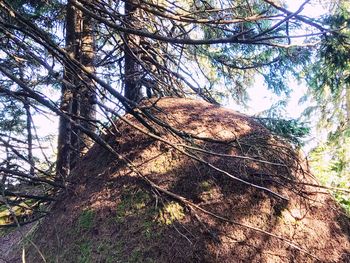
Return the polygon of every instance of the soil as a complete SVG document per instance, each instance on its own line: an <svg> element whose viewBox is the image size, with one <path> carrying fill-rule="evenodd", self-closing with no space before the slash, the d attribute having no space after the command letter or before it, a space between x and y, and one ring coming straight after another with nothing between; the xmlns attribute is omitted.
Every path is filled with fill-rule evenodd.
<svg viewBox="0 0 350 263"><path fill-rule="evenodd" d="M286 142L271 135L266 129L249 117L205 102L187 99L164 98L143 103L142 110L158 119L149 122L157 131L162 140L157 140L148 136L121 120L117 121L104 138L119 155L119 157L99 145L95 145L85 156L71 176L69 190L60 196L61 201L55 204L50 215L43 220L32 240L38 249L27 248L26 262L43 262L38 250L48 262L257 262L261 263L288 262L350 262L350 221L328 192L318 187L317 181L309 171L307 165L293 147ZM126 120L142 129L147 130L130 115L125 115ZM11 262L19 262L18 253L13 253ZM160 127L159 122L171 125L171 130ZM126 164L125 159L134 166L133 172Z"/></svg>

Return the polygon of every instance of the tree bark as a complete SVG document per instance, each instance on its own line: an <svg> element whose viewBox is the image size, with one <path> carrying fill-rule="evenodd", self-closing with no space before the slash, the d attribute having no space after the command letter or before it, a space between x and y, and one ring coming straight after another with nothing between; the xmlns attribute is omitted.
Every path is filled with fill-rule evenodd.
<svg viewBox="0 0 350 263"><path fill-rule="evenodd" d="M27 97L25 100L24 107L26 111L26 122L27 138L28 156L28 161L30 165L30 169L29 174L32 176L34 176L34 167L35 165L33 155L33 145L32 126L32 118L31 116L30 105Z"/></svg>
<svg viewBox="0 0 350 263"><path fill-rule="evenodd" d="M350 128L350 84L346 86L345 91L346 103L345 101L346 107L346 122L347 120L346 127L349 128Z"/></svg>
<svg viewBox="0 0 350 263"><path fill-rule="evenodd" d="M64 79L73 85L62 85L61 110L77 121L84 127L94 132L95 106L96 95L93 81L84 74L78 68L72 68L66 65L64 71ZM67 4L66 27L66 49L71 57L78 61L92 73L94 72L94 58L95 56L93 23L90 17L84 14L73 6L72 1L69 0ZM69 121L64 118L60 117L58 141L58 150L56 172L57 177L64 182L81 157L92 145L92 140L78 129L72 127Z"/></svg>
<svg viewBox="0 0 350 263"><path fill-rule="evenodd" d="M138 51L140 43L140 37L136 35L125 33L124 36L124 75L125 81L124 92L124 96L128 99L137 103L141 100L142 96L141 85L141 68L138 62ZM125 15L126 19L125 23L129 28L138 29L140 23L139 22L137 12L138 14L138 9L133 0L126 0L125 3Z"/></svg>
<svg viewBox="0 0 350 263"><path fill-rule="evenodd" d="M82 72L78 70L79 76L75 76L76 88L73 97L72 114L76 117L75 120L84 127L92 131L95 130L94 122L96 117L95 103L96 95L93 81ZM95 55L94 40L94 26L90 17L83 14L80 10L76 10L76 33L77 43L74 56L84 67L88 69L90 73L94 73L94 59ZM78 129L73 127L72 134L72 149L70 161L71 168L73 168L79 160L87 151L93 143L89 137Z"/></svg>

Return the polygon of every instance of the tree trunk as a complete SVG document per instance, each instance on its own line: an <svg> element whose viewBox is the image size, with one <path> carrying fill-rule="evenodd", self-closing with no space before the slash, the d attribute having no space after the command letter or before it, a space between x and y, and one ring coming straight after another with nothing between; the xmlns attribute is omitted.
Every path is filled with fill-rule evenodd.
<svg viewBox="0 0 350 263"><path fill-rule="evenodd" d="M350 128L350 84L346 86L345 91L346 103L345 101L346 105L346 122L347 120L346 127L349 128Z"/></svg>
<svg viewBox="0 0 350 263"><path fill-rule="evenodd" d="M86 128L92 131L95 129L93 123L95 119L95 103L96 97L94 83L88 78L77 68L72 69L66 65L64 75L65 80L73 85L62 85L61 110L72 117L76 121ZM94 66L93 64L95 55L93 23L91 19L75 8L69 0L67 4L66 27L66 49L71 57L78 61L92 72L94 72ZM57 178L65 181L70 172L74 167L82 156L92 144L92 140L78 129L73 127L68 121L61 117L59 125L58 146L58 151L56 171Z"/></svg>
<svg viewBox="0 0 350 263"><path fill-rule="evenodd" d="M26 122L27 138L28 156L28 161L30 165L30 170L29 172L31 176L34 176L34 171L35 173L34 167L35 165L33 155L33 146L32 127L32 118L31 116L30 105L27 97L25 100L24 107L26 111Z"/></svg>
<svg viewBox="0 0 350 263"><path fill-rule="evenodd" d="M72 113L76 117L75 121L89 130L93 131L95 130L94 121L95 123L96 114L95 105L96 95L93 81L84 74L78 70L81 80L76 75L75 78L76 88L74 94ZM92 73L95 71L93 63L94 63L95 52L94 43L94 32L93 23L90 17L85 15L80 11L76 11L76 29L77 47L75 50L75 59L77 60ZM84 155L91 146L93 142L86 134L75 128L72 128L72 145L73 149L71 155L70 164L72 169L76 164L82 155Z"/></svg>
<svg viewBox="0 0 350 263"><path fill-rule="evenodd" d="M124 66L125 90L124 94L126 98L137 103L142 98L141 83L141 68L138 62L138 51L140 43L140 37L135 35L128 34L124 34ZM139 29L138 10L133 0L126 0L125 3L125 10L126 22L127 26L132 28Z"/></svg>

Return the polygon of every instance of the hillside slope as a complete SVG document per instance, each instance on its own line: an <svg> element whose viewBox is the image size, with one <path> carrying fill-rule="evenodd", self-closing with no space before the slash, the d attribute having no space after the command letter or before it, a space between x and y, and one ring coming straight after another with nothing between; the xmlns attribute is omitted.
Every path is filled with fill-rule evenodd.
<svg viewBox="0 0 350 263"><path fill-rule="evenodd" d="M269 262L350 262L350 225L348 219L326 191L314 186L318 183L309 172L305 164L287 143L275 138L264 128L247 116L203 102L187 99L164 98L158 101L144 103L144 107L159 120L172 126L172 131L154 124L162 140L149 137L120 120L103 138L124 158L134 165L134 171L130 170L124 161L99 145L95 145L87 154L72 176L69 191L61 196L62 201L54 205L52 213L43 220L33 240L48 262ZM28 246L27 262L41 262L41 258L33 247ZM126 114L126 119L135 125L142 126L131 116Z"/></svg>

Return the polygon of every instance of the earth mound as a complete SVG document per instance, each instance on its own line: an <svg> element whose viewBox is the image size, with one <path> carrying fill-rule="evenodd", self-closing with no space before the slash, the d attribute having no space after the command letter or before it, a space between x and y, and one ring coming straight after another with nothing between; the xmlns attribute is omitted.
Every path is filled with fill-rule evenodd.
<svg viewBox="0 0 350 263"><path fill-rule="evenodd" d="M350 262L350 225L348 219L325 189L320 188L302 159L288 143L271 135L266 129L247 116L203 102L187 99L164 98L159 100L146 101L138 111L148 116L148 122L156 131L158 135L153 135L132 116L128 114L107 131L103 138L113 148L109 149L96 144L86 155L71 177L69 191L61 196L61 201L55 204L50 215L42 221L33 239L34 247L28 244L27 262L41 262L43 256L49 262L264 262Z"/></svg>

